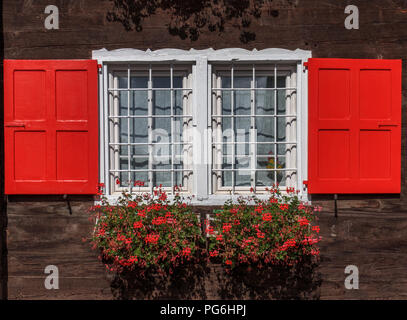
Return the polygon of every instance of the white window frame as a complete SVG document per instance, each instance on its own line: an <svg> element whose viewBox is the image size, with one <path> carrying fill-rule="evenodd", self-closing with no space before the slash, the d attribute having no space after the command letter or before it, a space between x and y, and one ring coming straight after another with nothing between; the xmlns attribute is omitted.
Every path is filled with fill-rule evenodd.
<svg viewBox="0 0 407 320"><path fill-rule="evenodd" d="M114 185L114 180L120 175L119 164L119 139L118 104L119 100L116 96L120 90L126 91L126 88L118 88L118 75L130 77L136 74L145 76L148 78L156 76L175 76L183 76L183 88L153 88L152 79L148 79L148 86L145 90L137 88L135 90L147 91L150 95L155 90L171 91L172 96L175 90L182 91L183 95L188 97L187 102L183 97L183 115L176 115L172 114L168 116L172 119L171 129L174 129L174 119L181 119L189 125L192 119L191 114L191 102L192 91L190 88L192 81L192 75L190 65L166 64L160 64L156 65L150 64L131 64L129 65L113 65L109 66L109 79L108 83L110 96L108 101L110 106L114 109L113 115L109 115L112 120L110 124L109 132L114 131L114 136L116 139L109 139L109 148L105 148L105 152L109 151L111 168L109 168L110 172L117 173L114 177L110 175L109 183L112 195L120 196L121 192L129 188ZM173 143L169 141L168 145L172 150L171 163L173 163L175 156L175 144L182 146L184 167L182 170L184 183L180 193L192 194L192 185L190 177L192 172L191 165L192 143L184 140ZM152 142L148 142L149 154L143 156L149 158L148 180L144 187L132 187L130 191L139 192L152 192L152 186L147 184L152 180L152 175L155 169L152 169ZM162 117L163 116L152 115L152 96L148 97L148 115L139 116L149 120L148 130L152 130L152 122L154 118ZM174 191L172 187L163 187L164 190L170 193ZM171 180L174 180L175 169L169 169L171 172ZM129 116L122 116L122 118L129 120ZM132 144L123 143L124 146L129 146ZM135 170L128 171L124 169L125 174ZM173 107L171 101L171 112L173 112ZM173 138L175 133L171 132ZM189 178L184 178L186 174ZM106 117L103 123L106 123Z"/></svg>
<svg viewBox="0 0 407 320"><path fill-rule="evenodd" d="M210 133L212 113L211 109L212 65L217 63L234 62L256 63L260 62L277 64L282 62L296 64L297 72L297 189L302 200L309 201L307 190L302 182L307 180L308 172L308 72L304 65L312 56L311 52L299 49L293 50L280 49L248 50L237 48L215 50L214 49L196 50L163 49L154 51L149 50L145 51L136 49L96 50L92 51L92 58L96 60L101 67L99 75L99 125L100 135L99 146L100 160L99 167L100 181L106 184L106 190L110 190L108 175L109 158L106 154L105 147L108 141L109 129L104 121L108 106L107 96L108 80L108 66L113 64L166 63L192 63L193 92L192 105L193 126L195 130L193 152L193 183L192 190L194 197L191 204L202 205L220 205L229 199L236 201L239 195L230 195L212 194L211 185L211 176L212 146ZM118 195L107 194L108 201L116 202ZM259 198L266 197L266 195L259 195Z"/></svg>
<svg viewBox="0 0 407 320"><path fill-rule="evenodd" d="M273 93L275 106L277 103L277 93L278 89L293 93L295 98L286 105L288 111L292 110L294 105L296 110L297 81L296 80L297 72L295 64L257 64L259 63L248 64L244 63L240 64L234 62L215 66L216 68L212 75L212 93L216 93L212 98L212 129L213 133L212 148L219 156L213 155L214 164L212 168L212 191L216 194L247 194L250 189L256 190L256 193L267 193L264 187L255 185L257 172L264 171L263 169L257 169L257 144L256 133L251 130L249 134L250 138L250 142L237 142L233 140L226 143L222 142L223 134L220 126L224 118L235 119L233 115L233 109L231 115L221 116L222 109L221 102L218 98L222 91L221 84L221 76L231 76L231 73L238 77L243 75L252 78L250 81L250 88L226 88L227 91L243 90L249 92L251 96L251 113L242 117L251 119L251 128L255 128L256 119L266 117L263 115L258 115L255 110L256 100L256 91L269 90ZM250 171L250 186L236 186L234 182L236 178L233 172L234 162L232 159L232 186L221 186L221 180L223 169L221 169L223 150L223 145L228 144L232 146L239 143L249 144L249 155L243 155L251 159L251 169L240 169L245 172ZM296 135L294 139L289 139L296 130L297 124L297 112L288 112L288 114L279 116L285 118L291 122L295 123L294 128L286 129L286 136L289 138L282 144L297 148ZM264 89L260 88L256 88L253 82L256 76L265 74L269 75L272 74L275 78L274 88ZM297 180L297 163L296 156L297 150L295 150L295 155L289 157L286 163L287 167L280 170L282 171L295 173L295 180ZM282 75L286 77L285 88L277 88L277 77ZM274 119L274 135L277 136L277 109L275 109L275 114L266 116ZM291 178L287 178L287 183L286 187L281 187L282 192L288 187L297 187L297 185L292 183ZM267 142L267 144L274 145L276 151L276 146L275 142ZM274 171L274 176L276 181L278 171ZM292 161L296 162L294 166L290 166ZM232 154L232 158L239 155ZM273 156L278 159L277 153Z"/></svg>

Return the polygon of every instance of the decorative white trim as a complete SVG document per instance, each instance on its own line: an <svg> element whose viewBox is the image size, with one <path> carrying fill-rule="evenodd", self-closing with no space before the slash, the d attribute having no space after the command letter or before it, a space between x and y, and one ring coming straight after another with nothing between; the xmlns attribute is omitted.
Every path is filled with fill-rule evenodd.
<svg viewBox="0 0 407 320"><path fill-rule="evenodd" d="M232 48L215 50L211 48L202 50L198 50L192 49L188 50L174 49L161 49L153 51L149 49L145 51L134 49L125 49L107 50L106 48L92 51L92 58L97 60L101 63L106 62L126 63L131 62L152 62L175 61L195 61L199 58L207 59L209 62L214 61L290 61L307 60L312 56L310 51L306 51L301 49L291 50L277 48L273 48L260 50L254 49L250 51L242 48Z"/></svg>
<svg viewBox="0 0 407 320"><path fill-rule="evenodd" d="M312 57L312 52L300 49L292 50L274 48L259 50L255 49L249 50L238 48L232 48L215 50L211 48L202 50L161 49L153 51L149 49L145 51L134 49L120 49L112 50L102 49L92 51L92 58L97 60L103 67L102 72L99 77L99 92L101 120L100 127L100 181L108 184L105 171L107 167L106 158L104 152L108 131L103 123L104 115L107 111L107 99L106 88L109 64L145 63L164 62L190 62L195 64L194 71L195 77L197 70L201 74L210 69L211 63L216 62L257 62L261 61L274 62L289 62L297 64L297 120L297 153L298 169L297 173L298 183L297 188L300 192L299 197L306 202L309 198L307 190L303 186L303 181L307 180L308 156L308 82L308 71L302 65ZM221 204L232 196L213 195L209 186L209 176L201 173L193 188L195 197L192 204L207 205L214 205ZM199 81L194 86L193 110L197 110L198 104L201 108L206 105L208 110L210 106L210 99L201 94L210 87L210 74L206 73L207 82ZM201 133L208 125L208 118L204 117L194 118L194 124ZM202 148L203 152L199 156L201 160L210 156L210 145ZM118 197L114 195L109 195L108 200L114 202ZM197 92L201 92L199 100L195 98ZM237 200L237 196L233 196L233 201ZM196 176L197 166L193 175ZM201 168L209 166L198 166Z"/></svg>

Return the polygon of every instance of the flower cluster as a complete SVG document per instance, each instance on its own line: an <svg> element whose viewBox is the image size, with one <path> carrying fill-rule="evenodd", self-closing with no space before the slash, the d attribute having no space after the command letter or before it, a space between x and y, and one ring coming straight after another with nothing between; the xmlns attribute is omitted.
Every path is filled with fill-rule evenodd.
<svg viewBox="0 0 407 320"><path fill-rule="evenodd" d="M181 197L177 196L170 202L165 191L160 187L154 189L154 194L142 194L135 197L124 192L115 206L110 205L106 199L102 198L102 205L93 206L90 210L95 218L96 225L92 240L95 249L99 249L101 253L100 257L105 263L107 268L111 271L138 270L143 273L149 269L163 273L172 273L175 268L187 262L198 263L205 258L205 239L202 233L199 219Z"/></svg>
<svg viewBox="0 0 407 320"><path fill-rule="evenodd" d="M311 225L315 220L314 212L320 210L300 201L295 190L291 187L284 195L276 185L268 191L270 195L268 200L260 200L254 195L244 198L239 198L238 204L226 203L221 210L215 210L214 221L206 221L206 230L209 237L209 254L210 258L222 261L228 270L239 265L256 265L260 267L277 264L290 266L299 262L306 256L319 256L319 251L316 246L320 239L319 234L319 226Z"/></svg>

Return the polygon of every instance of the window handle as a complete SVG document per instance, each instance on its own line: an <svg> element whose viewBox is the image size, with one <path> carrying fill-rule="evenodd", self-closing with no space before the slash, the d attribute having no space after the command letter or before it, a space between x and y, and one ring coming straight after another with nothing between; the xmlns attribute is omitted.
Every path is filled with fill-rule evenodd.
<svg viewBox="0 0 407 320"><path fill-rule="evenodd" d="M10 123L6 123L5 126L6 127L25 127L26 125L25 123L21 122L8 122Z"/></svg>

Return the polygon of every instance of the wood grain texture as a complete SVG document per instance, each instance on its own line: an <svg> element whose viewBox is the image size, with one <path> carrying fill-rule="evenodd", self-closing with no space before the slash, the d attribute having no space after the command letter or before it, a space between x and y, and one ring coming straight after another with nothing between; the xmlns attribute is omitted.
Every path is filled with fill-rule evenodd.
<svg viewBox="0 0 407 320"><path fill-rule="evenodd" d="M69 215L65 202L42 203L38 202L27 203L17 202L9 202L8 207L9 225L8 232L9 254L9 299L113 299L117 297L111 287L113 276L107 273L102 263L98 260L96 251L91 250L89 242L83 242L82 239L88 237L92 231L92 225L88 219L87 209L89 202L72 202L73 215ZM332 212L324 211L318 214L318 224L321 228L322 241L320 245L321 255L321 262L317 272L321 274L322 282L316 294L322 299L407 299L407 279L404 274L407 263L407 221L405 213L385 213L342 210L336 220ZM220 279L224 279L220 266L210 265L210 272L203 277L200 283L199 295L194 298L221 299L225 297L220 286ZM50 264L58 266L60 275L60 290L46 290L44 286L45 275L44 268ZM345 275L344 270L347 265L357 265L360 273L360 290L346 290L344 286ZM249 291L240 290L243 298L251 298ZM206 213L202 208L196 207L197 212ZM178 292L176 298L183 298L182 292ZM190 287L184 297L191 293ZM204 208L209 212L214 208Z"/></svg>
<svg viewBox="0 0 407 320"><path fill-rule="evenodd" d="M325 209L319 215L322 239L321 245L322 261L319 269L323 279L320 291L321 299L407 299L407 279L404 271L407 264L407 211L407 181L406 177L407 117L406 99L407 93L407 12L402 1L356 0L351 3L360 7L360 30L348 30L344 29L344 9L350 2L345 0L316 0L272 1L271 6L278 14L270 15L266 9L259 20L254 19L247 30L256 34L255 41L244 43L240 41L241 26L235 26L230 22L226 24L224 32L203 32L197 41L183 40L168 33L169 16L161 12L144 20L142 32L128 31L118 22L110 22L105 18L113 6L110 0L92 0L52 1L60 9L60 30L48 30L44 28L44 9L50 2L46 0L3 0L4 59L90 59L92 50L125 48L154 49L169 48L194 49L242 47L248 49L280 48L312 50L313 57L330 58L403 59L402 146L402 165L401 194L383 197L378 195L339 197L339 218L333 218L333 201L328 198L314 198L315 202L322 205ZM8 216L3 216L5 225L8 217L8 291L10 299L114 299L110 286L112 280L87 243L82 242L82 238L88 236L92 229L85 210L91 203L83 201L72 202L73 214L69 215L66 203L49 201L33 197L30 203L21 198L8 203ZM46 290L42 284L45 278L44 269L47 264L59 265L61 290ZM344 288L344 268L350 264L358 265L360 272L360 289L349 291ZM205 279L205 296L215 299L220 298L216 281L219 267L213 266L211 276ZM196 208L201 211L211 212L212 208Z"/></svg>
<svg viewBox="0 0 407 320"><path fill-rule="evenodd" d="M142 32L127 31L121 23L108 21L107 16L113 9L113 0L98 0L54 1L60 12L60 30L46 30L44 26L45 8L49 3L45 0L5 0L3 4L4 46L4 58L9 59L91 59L91 52L100 48L114 49L121 48L154 49L171 48L190 49L221 48L240 47L248 49L280 48L312 50L313 57L334 58L366 58L403 59L402 155L402 159L406 159L407 138L405 98L407 94L407 68L405 56L407 49L407 12L401 1L354 1L353 4L358 6L360 14L360 30L346 30L344 26L345 14L344 9L349 3L344 0L315 0L273 1L263 8L261 18L252 18L250 27L244 28L231 20L226 23L224 32L211 32L203 28L197 41L184 40L167 32L171 18L168 13L161 11L144 19ZM373 199L367 202L353 199L348 199L341 202L346 208L363 208L382 211L403 210L407 203L406 172L406 161L402 161L401 194L383 200ZM256 35L255 40L248 43L242 43L239 36L243 29Z"/></svg>

